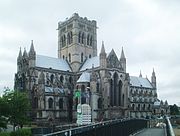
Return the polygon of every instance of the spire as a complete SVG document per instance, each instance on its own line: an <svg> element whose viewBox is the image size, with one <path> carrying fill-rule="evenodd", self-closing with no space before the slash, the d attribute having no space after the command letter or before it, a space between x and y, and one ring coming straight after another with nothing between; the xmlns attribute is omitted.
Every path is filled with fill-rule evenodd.
<svg viewBox="0 0 180 136"><path fill-rule="evenodd" d="M125 73L126 71L126 59L124 53L123 46L122 48L120 60L121 65L124 71Z"/></svg>
<svg viewBox="0 0 180 136"><path fill-rule="evenodd" d="M31 40L31 45L30 49L29 54L30 59L35 59L36 53L34 49L34 47L33 40Z"/></svg>
<svg viewBox="0 0 180 136"><path fill-rule="evenodd" d="M140 73L139 77L143 78L142 77L142 74L140 69Z"/></svg>
<svg viewBox="0 0 180 136"><path fill-rule="evenodd" d="M126 59L124 53L123 48L122 46L121 56L120 60L125 59Z"/></svg>
<svg viewBox="0 0 180 136"><path fill-rule="evenodd" d="M102 41L101 54L105 54L104 41Z"/></svg>
<svg viewBox="0 0 180 136"><path fill-rule="evenodd" d="M106 68L107 64L106 59L106 54L104 46L104 42L102 40L102 45L100 55L99 54L100 58L100 65L102 68Z"/></svg>
<svg viewBox="0 0 180 136"><path fill-rule="evenodd" d="M28 58L27 51L26 53L26 48L24 48L23 56L24 58Z"/></svg>
<svg viewBox="0 0 180 136"><path fill-rule="evenodd" d="M18 58L18 60L21 60L22 59L22 55L21 46L20 48Z"/></svg>
<svg viewBox="0 0 180 136"><path fill-rule="evenodd" d="M30 52L35 52L34 47L33 40L31 40L31 43Z"/></svg>
<svg viewBox="0 0 180 136"><path fill-rule="evenodd" d="M155 72L153 67L152 77L153 76L155 76Z"/></svg>
<svg viewBox="0 0 180 136"><path fill-rule="evenodd" d="M154 88L156 88L156 77L155 72L153 67L153 70L151 78L151 82Z"/></svg>

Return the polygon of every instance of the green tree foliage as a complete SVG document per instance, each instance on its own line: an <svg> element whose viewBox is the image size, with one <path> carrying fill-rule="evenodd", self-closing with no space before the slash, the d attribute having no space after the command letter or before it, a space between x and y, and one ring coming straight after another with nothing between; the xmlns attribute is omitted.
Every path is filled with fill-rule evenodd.
<svg viewBox="0 0 180 136"><path fill-rule="evenodd" d="M173 115L180 115L180 112L177 105L175 103L174 105L170 105L170 114Z"/></svg>
<svg viewBox="0 0 180 136"><path fill-rule="evenodd" d="M3 94L3 99L7 102L9 110L8 113L8 119L13 125L15 131L15 126L17 126L17 125L22 127L22 126L28 122L27 112L30 110L30 106L27 94L19 91L14 91L6 90L4 96Z"/></svg>
<svg viewBox="0 0 180 136"><path fill-rule="evenodd" d="M0 98L0 128L6 128L7 127L8 115L9 109L7 101L5 101L5 99L1 97Z"/></svg>

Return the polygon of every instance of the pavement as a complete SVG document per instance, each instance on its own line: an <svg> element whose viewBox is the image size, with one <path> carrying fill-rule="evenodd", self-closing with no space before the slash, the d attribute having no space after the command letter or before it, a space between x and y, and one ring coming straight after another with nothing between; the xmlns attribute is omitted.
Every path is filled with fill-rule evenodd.
<svg viewBox="0 0 180 136"><path fill-rule="evenodd" d="M145 129L139 133L134 136L166 136L165 131L163 128L147 128L149 129Z"/></svg>

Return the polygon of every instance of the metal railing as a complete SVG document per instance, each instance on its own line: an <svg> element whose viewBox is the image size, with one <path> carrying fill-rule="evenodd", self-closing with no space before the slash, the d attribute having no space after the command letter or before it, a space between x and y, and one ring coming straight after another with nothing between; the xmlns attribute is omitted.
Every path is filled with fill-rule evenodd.
<svg viewBox="0 0 180 136"><path fill-rule="evenodd" d="M165 118L166 128L167 136L175 136L171 123L168 117Z"/></svg>
<svg viewBox="0 0 180 136"><path fill-rule="evenodd" d="M117 120L103 121L105 122L96 123L90 124L92 125L82 126L78 127L69 129L44 135L45 136L115 136L119 135L124 136L129 136L129 135L134 133L140 130L148 127L148 120L144 119L115 119Z"/></svg>

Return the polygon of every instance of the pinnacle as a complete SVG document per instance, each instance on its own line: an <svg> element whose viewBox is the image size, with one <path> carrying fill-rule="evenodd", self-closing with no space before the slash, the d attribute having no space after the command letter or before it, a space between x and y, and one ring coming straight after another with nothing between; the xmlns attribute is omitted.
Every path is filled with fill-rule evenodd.
<svg viewBox="0 0 180 136"><path fill-rule="evenodd" d="M139 77L142 77L142 74L140 69L140 73Z"/></svg>
<svg viewBox="0 0 180 136"><path fill-rule="evenodd" d="M153 67L153 70L152 75L156 76L155 75L155 72Z"/></svg>
<svg viewBox="0 0 180 136"><path fill-rule="evenodd" d="M28 56L26 50L26 48L24 48L23 57L27 58Z"/></svg>
<svg viewBox="0 0 180 136"><path fill-rule="evenodd" d="M105 53L104 42L103 40L102 42L101 53Z"/></svg>
<svg viewBox="0 0 180 136"><path fill-rule="evenodd" d="M21 46L20 48L18 58L21 58L22 56Z"/></svg>
<svg viewBox="0 0 180 136"><path fill-rule="evenodd" d="M123 48L122 46L121 57L120 59L125 59L124 50L123 52Z"/></svg>
<svg viewBox="0 0 180 136"><path fill-rule="evenodd" d="M31 43L30 52L33 51L34 53L34 47L33 40L31 40Z"/></svg>

